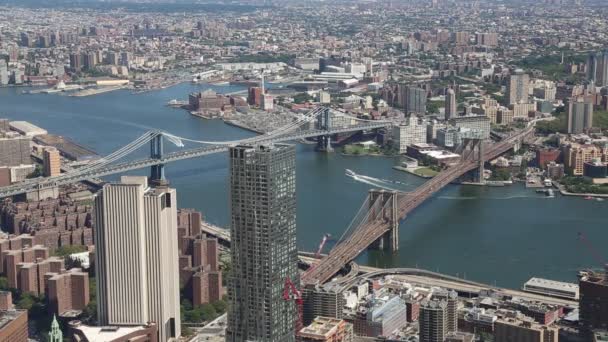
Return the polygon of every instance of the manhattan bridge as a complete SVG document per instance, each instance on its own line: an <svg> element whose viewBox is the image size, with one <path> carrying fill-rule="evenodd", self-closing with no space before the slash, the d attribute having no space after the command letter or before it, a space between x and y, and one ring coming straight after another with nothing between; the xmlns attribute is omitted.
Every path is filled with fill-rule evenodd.
<svg viewBox="0 0 608 342"><path fill-rule="evenodd" d="M164 167L168 163L227 151L230 146L242 144L266 144L299 140L316 137L319 149L331 149L331 137L339 134L390 128L395 122L386 120L365 120L352 117L348 117L354 124L337 126L332 124L332 111L328 108L318 107L298 117L291 122L271 132L250 138L230 141L206 141L184 138L159 130L149 131L123 147L112 153L78 168L70 168L60 175L52 177L30 179L10 186L0 188L0 198L59 186L149 167L151 170L150 179L160 181L164 180ZM303 285L324 283L331 279L362 252L371 246L383 249L397 250L399 238L399 222L405 219L409 213L444 187L471 171L478 169L477 175L482 175L484 162L491 160L512 149L517 149L524 140L533 134L534 130L533 124L528 127L497 142L491 142L478 139L464 139L456 151L461 157L459 161L445 166L439 174L410 192L403 192L380 190L371 190L356 214L333 249L315 265L302 275ZM183 149L185 141L203 146L166 153L164 148L165 140ZM125 158L147 145L151 151L148 158L125 161Z"/></svg>

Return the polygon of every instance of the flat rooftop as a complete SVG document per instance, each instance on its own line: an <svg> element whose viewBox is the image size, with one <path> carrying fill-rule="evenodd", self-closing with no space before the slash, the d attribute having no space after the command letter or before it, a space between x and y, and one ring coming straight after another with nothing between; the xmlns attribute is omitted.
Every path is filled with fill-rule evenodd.
<svg viewBox="0 0 608 342"><path fill-rule="evenodd" d="M47 131L26 121L10 121L9 125L11 129L20 133L27 136L34 136L38 135L47 134Z"/></svg>
<svg viewBox="0 0 608 342"><path fill-rule="evenodd" d="M540 278L533 277L524 284L524 286L532 286L550 289L555 290L565 291L578 292L579 288L578 284L557 281Z"/></svg>
<svg viewBox="0 0 608 342"><path fill-rule="evenodd" d="M299 333L304 334L308 337L314 336L317 337L325 337L329 335L334 332L342 321L342 320L334 318L322 317L318 317L308 326L303 328Z"/></svg>
<svg viewBox="0 0 608 342"><path fill-rule="evenodd" d="M104 327L90 326L80 325L76 329L81 331L86 337L90 341L111 341L116 340L129 334L147 329L147 326L123 326L119 327L115 326L108 326Z"/></svg>
<svg viewBox="0 0 608 342"><path fill-rule="evenodd" d="M0 311L0 329L4 328L7 325L18 318L19 317L24 314L26 314L26 310L2 310L4 311Z"/></svg>

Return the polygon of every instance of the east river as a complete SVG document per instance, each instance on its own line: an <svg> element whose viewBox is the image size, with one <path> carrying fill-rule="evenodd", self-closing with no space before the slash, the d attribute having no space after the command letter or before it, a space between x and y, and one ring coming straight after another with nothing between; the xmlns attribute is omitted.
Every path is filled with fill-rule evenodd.
<svg viewBox="0 0 608 342"><path fill-rule="evenodd" d="M498 188L450 185L414 211L400 226L400 250L395 254L366 253L357 260L363 264L385 267L418 267L501 286L518 288L532 276L575 282L577 269L588 267L600 267L591 254L577 240L577 232L583 231L602 256L608 260L608 203L565 197L546 198L520 185ZM168 89L140 94L120 91L87 97L71 97L45 94L21 95L22 88L0 88L0 117L27 121L46 129L51 133L65 136L104 155L111 153L150 129L158 128L178 136L201 140L232 140L253 135L217 120L205 120L192 116L185 111L166 107L168 100L186 98L189 92L210 88L205 85L182 84ZM359 208L372 185L356 181L344 175L347 168L359 174L385 181L383 185L402 190L413 189L425 180L390 168L399 160L379 157L348 157L335 153L330 154L316 153L312 145L298 145L297 164L297 228L299 249L315 251L324 233L339 237ZM229 221L227 155L218 154L169 164L166 168L167 179L178 192L178 206L200 209L208 221L227 228ZM236 87L214 87L222 92L244 89ZM135 174L148 174L149 170L138 170ZM139 156L144 156L148 150L144 147Z"/></svg>

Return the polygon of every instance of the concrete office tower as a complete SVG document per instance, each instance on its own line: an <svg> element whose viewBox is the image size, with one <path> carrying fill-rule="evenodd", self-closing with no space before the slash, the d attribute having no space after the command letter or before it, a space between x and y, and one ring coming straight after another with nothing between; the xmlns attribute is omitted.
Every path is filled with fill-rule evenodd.
<svg viewBox="0 0 608 342"><path fill-rule="evenodd" d="M592 84L596 84L596 77L597 73L598 61L595 51L588 56L587 65L587 80Z"/></svg>
<svg viewBox="0 0 608 342"><path fill-rule="evenodd" d="M514 73L509 76L509 80L507 86L508 104L528 103L529 89L529 75L525 73L521 69L517 69Z"/></svg>
<svg viewBox="0 0 608 342"><path fill-rule="evenodd" d="M159 341L165 342L180 336L179 275L177 237L176 190L167 187L149 188L146 177L123 176L120 183L106 184L95 200L96 253L96 266L98 318L100 325L144 325L151 321L158 325Z"/></svg>
<svg viewBox="0 0 608 342"><path fill-rule="evenodd" d="M297 317L295 302L283 300L284 279L289 278L297 287L300 282L297 267L296 226L295 157L295 146L274 144L276 145L237 146L230 149L231 238L232 272L228 288L229 306L226 342L243 342L247 341L270 342L294 342Z"/></svg>
<svg viewBox="0 0 608 342"><path fill-rule="evenodd" d="M419 314L419 342L443 342L448 332L448 305L446 301L430 300L424 300L421 304Z"/></svg>
<svg viewBox="0 0 608 342"><path fill-rule="evenodd" d="M567 115L568 121L568 134L579 134L585 132L593 126L593 104L590 100L582 98L575 99L571 98L568 105L568 111Z"/></svg>
<svg viewBox="0 0 608 342"><path fill-rule="evenodd" d="M45 147L43 154L44 176L47 177L53 177L59 175L61 172L61 166L60 153L56 148L52 147Z"/></svg>
<svg viewBox="0 0 608 342"><path fill-rule="evenodd" d="M447 90L445 97L445 119L448 120L457 115L457 109L456 96L454 90L450 88L450 89Z"/></svg>

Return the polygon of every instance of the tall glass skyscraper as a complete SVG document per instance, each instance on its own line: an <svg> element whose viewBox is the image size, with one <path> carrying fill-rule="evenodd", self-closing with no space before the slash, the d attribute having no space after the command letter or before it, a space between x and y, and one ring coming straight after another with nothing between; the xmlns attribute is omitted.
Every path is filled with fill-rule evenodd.
<svg viewBox="0 0 608 342"><path fill-rule="evenodd" d="M276 145L237 146L230 149L231 252L232 258L232 273L229 280L228 293L230 301L226 342L243 342L247 341L270 342L294 342L297 317L297 309L293 301L286 301L283 297L284 282L289 277L294 284L299 284L299 277L297 267L295 170L295 148L291 145Z"/></svg>

